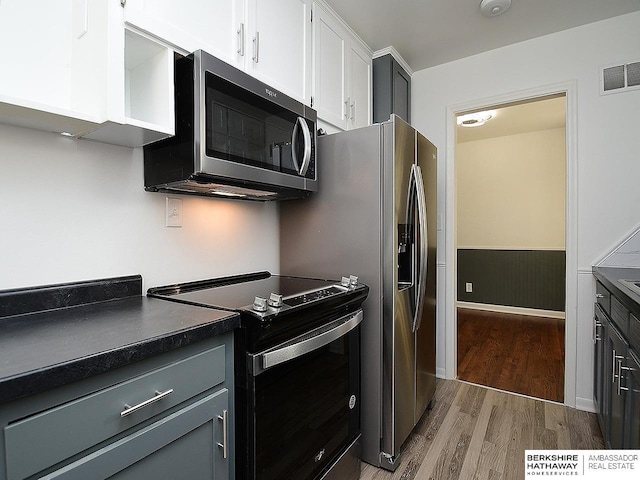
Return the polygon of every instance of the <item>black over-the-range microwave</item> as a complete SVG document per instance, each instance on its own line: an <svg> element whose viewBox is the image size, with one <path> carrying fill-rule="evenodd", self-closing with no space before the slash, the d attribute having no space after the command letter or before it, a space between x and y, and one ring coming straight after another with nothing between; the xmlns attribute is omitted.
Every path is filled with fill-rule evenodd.
<svg viewBox="0 0 640 480"><path fill-rule="evenodd" d="M305 197L318 189L317 170L315 150L317 114L313 109L199 49L186 57L175 54L175 136L144 146L144 178L146 190L177 193L231 197L253 200L272 200Z"/></svg>

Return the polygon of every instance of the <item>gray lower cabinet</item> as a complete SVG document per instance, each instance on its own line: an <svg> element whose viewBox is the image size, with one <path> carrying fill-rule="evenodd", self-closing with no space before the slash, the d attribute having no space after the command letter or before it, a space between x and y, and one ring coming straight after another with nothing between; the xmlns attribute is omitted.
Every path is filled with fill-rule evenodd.
<svg viewBox="0 0 640 480"><path fill-rule="evenodd" d="M627 376L628 382L627 386L629 393L628 415L629 419L629 447L633 449L640 449L640 356L631 350L629 357L629 375Z"/></svg>
<svg viewBox="0 0 640 480"><path fill-rule="evenodd" d="M595 311L595 317L593 333L594 349L594 376L593 380L594 390L594 401L599 420L603 420L606 409L604 392L605 370L604 365L607 334L608 321L606 315L600 306L596 302ZM604 432L604 426L601 422L600 427Z"/></svg>
<svg viewBox="0 0 640 480"><path fill-rule="evenodd" d="M606 447L616 449L640 449L640 364L638 353L640 347L633 329L640 329L640 322L626 307L598 281L596 287L597 300L595 305L594 328L594 400Z"/></svg>
<svg viewBox="0 0 640 480"><path fill-rule="evenodd" d="M225 389L196 402L144 428L42 478L65 480L81 480L102 478L125 479L176 478L201 479L228 478L228 471L220 449L212 440L223 435L219 432L224 427L218 423L218 416L228 409L228 395Z"/></svg>
<svg viewBox="0 0 640 480"><path fill-rule="evenodd" d="M229 333L60 388L0 406L0 419L4 435L0 440L5 468L0 474L0 480L19 480L30 478L63 479L130 479L153 478L226 479L233 478L233 337Z"/></svg>
<svg viewBox="0 0 640 480"><path fill-rule="evenodd" d="M623 389L624 375L621 370L621 366L626 360L628 346L621 334L614 325L610 325L608 330L607 347L606 349L607 359L606 377L610 382L607 387L609 398L607 415L608 421L608 431L605 439L609 448L620 449L626 447L625 436L625 421L626 393Z"/></svg>

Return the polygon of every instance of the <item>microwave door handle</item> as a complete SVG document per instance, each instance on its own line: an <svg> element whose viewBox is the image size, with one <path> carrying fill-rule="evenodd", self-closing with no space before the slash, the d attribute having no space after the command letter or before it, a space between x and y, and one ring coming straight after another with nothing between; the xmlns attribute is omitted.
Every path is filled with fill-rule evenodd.
<svg viewBox="0 0 640 480"><path fill-rule="evenodd" d="M311 135L310 130L304 118L298 117L295 124L292 135L292 159L297 173L303 177L306 173L310 164L311 154ZM298 132L300 128L302 129L304 142L304 151L302 164L299 164L297 154Z"/></svg>
<svg viewBox="0 0 640 480"><path fill-rule="evenodd" d="M300 172L300 167L297 156L297 144L298 130L300 127L299 121L300 117L299 116L295 123L292 134L291 147L291 153L292 159L296 172Z"/></svg>
<svg viewBox="0 0 640 480"><path fill-rule="evenodd" d="M420 253L418 269L417 296L416 309L412 329L415 333L420 327L422 317L427 279L428 253L428 241L426 200L421 168L414 164L411 172L414 179L413 185L416 187L416 195L418 210L419 243L418 248Z"/></svg>
<svg viewBox="0 0 640 480"><path fill-rule="evenodd" d="M298 117L297 123L301 126L303 134L304 142L304 152L302 164L298 173L302 176L306 175L308 169L310 164L311 156L311 133L307 123L304 118Z"/></svg>

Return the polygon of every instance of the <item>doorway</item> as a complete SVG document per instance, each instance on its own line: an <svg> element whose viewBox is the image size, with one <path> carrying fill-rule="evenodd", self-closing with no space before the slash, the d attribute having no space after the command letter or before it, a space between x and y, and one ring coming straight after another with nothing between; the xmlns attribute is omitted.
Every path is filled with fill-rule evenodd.
<svg viewBox="0 0 640 480"><path fill-rule="evenodd" d="M478 111L459 112L455 149L455 222L457 373L459 379L553 401L564 402L565 352L566 260L566 144L566 93L559 93L524 100L514 101Z"/></svg>

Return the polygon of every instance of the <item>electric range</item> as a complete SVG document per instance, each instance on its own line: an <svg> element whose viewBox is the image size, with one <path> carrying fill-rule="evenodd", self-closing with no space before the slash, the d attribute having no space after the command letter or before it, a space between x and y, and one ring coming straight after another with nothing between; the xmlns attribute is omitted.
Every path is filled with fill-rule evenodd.
<svg viewBox="0 0 640 480"><path fill-rule="evenodd" d="M268 271L225 277L151 288L147 291L148 296L199 306L239 312L242 326L234 333L235 383L236 478L266 480L299 479L359 479L360 395L360 324L363 320L362 305L370 290L354 276L334 280L272 275Z"/></svg>

